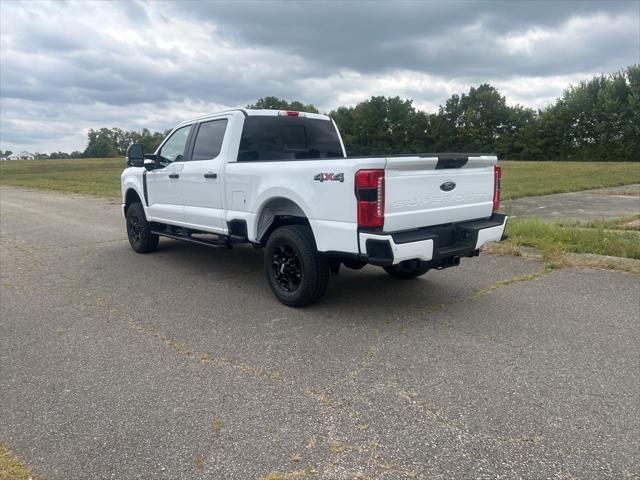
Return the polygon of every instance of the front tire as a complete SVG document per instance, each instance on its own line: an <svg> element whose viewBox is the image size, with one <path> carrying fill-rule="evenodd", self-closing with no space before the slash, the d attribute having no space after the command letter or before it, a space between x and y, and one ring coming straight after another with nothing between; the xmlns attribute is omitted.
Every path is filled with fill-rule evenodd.
<svg viewBox="0 0 640 480"><path fill-rule="evenodd" d="M141 203L137 202L130 205L127 211L126 217L127 235L132 249L138 253L148 253L156 250L159 243L159 235L151 233L151 227L145 216L144 208Z"/></svg>
<svg viewBox="0 0 640 480"><path fill-rule="evenodd" d="M406 261L392 266L383 267L386 272L390 275L396 278L401 279L411 279L416 278L425 274L429 269L419 262Z"/></svg>
<svg viewBox="0 0 640 480"><path fill-rule="evenodd" d="M287 225L277 229L270 235L265 249L264 260L265 269L270 288L281 303L293 307L302 307L316 302L326 291L329 279L329 267L327 259L318 253L311 229L304 225Z"/></svg>

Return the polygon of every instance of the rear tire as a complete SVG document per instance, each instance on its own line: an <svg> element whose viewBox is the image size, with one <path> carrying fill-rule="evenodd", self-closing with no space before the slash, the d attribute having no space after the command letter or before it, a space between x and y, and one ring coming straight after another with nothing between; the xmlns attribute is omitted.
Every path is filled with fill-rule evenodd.
<svg viewBox="0 0 640 480"><path fill-rule="evenodd" d="M270 288L281 303L293 307L302 307L316 302L325 292L328 286L330 270L327 259L318 253L312 231L307 225L286 225L275 230L269 237L265 248L264 261L265 270Z"/></svg>
<svg viewBox="0 0 640 480"><path fill-rule="evenodd" d="M386 272L390 275L396 278L401 279L411 279L416 278L425 274L429 269L429 267L424 266L418 262L401 262L400 264L384 267L383 267Z"/></svg>
<svg viewBox="0 0 640 480"><path fill-rule="evenodd" d="M139 253L148 253L156 250L159 243L159 235L151 233L151 227L145 216L144 208L141 203L137 202L130 205L127 210L126 219L126 225L129 242L133 250Z"/></svg>

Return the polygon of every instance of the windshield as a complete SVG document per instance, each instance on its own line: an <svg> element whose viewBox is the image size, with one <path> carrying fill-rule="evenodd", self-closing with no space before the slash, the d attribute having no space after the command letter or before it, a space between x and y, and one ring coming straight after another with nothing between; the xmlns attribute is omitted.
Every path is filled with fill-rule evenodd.
<svg viewBox="0 0 640 480"><path fill-rule="evenodd" d="M288 116L248 116L245 120L239 148L238 161L266 161L289 160L302 160L324 158L343 158L343 153L337 132L332 122L327 120Z"/></svg>

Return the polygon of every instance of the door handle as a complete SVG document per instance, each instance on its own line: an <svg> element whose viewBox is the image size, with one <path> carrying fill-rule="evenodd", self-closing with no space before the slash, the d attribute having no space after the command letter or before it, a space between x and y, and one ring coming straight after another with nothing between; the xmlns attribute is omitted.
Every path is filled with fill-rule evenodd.
<svg viewBox="0 0 640 480"><path fill-rule="evenodd" d="M209 179L209 178L213 179L216 179L217 177L217 173L209 172L208 172L203 175L203 177Z"/></svg>
<svg viewBox="0 0 640 480"><path fill-rule="evenodd" d="M168 177L172 179L176 179L179 178L179 174L169 174Z"/></svg>

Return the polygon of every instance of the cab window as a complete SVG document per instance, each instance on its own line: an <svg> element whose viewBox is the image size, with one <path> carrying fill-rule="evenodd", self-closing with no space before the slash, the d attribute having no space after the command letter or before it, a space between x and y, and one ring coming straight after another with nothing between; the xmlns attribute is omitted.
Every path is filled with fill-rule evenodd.
<svg viewBox="0 0 640 480"><path fill-rule="evenodd" d="M308 118L301 116L265 116L251 115L245 118L237 160L242 161L271 161L294 160L308 160L324 158L340 158L344 156L341 144L335 126L331 121L323 119Z"/></svg>
<svg viewBox="0 0 640 480"><path fill-rule="evenodd" d="M227 124L227 119L225 119L206 122L201 124L198 131L193 149L192 160L208 160L216 158L219 155L222 145Z"/></svg>
<svg viewBox="0 0 640 480"><path fill-rule="evenodd" d="M158 155L158 161L162 166L166 166L173 162L178 162L182 161L185 153L185 150L191 127L190 125L176 130L163 145Z"/></svg>

